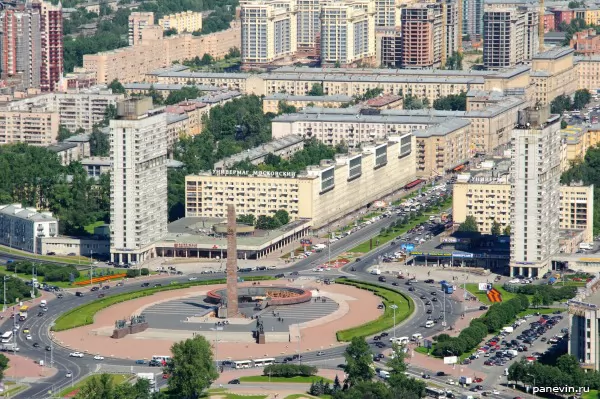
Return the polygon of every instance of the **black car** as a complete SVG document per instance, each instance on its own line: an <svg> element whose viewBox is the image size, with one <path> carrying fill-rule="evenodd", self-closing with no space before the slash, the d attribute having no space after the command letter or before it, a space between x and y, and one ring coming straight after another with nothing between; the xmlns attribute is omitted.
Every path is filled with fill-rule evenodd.
<svg viewBox="0 0 600 399"><path fill-rule="evenodd" d="M278 278L284 278L285 276L285 274L281 273L279 274L277 274L273 277Z"/></svg>
<svg viewBox="0 0 600 399"><path fill-rule="evenodd" d="M442 371L440 371L436 373L437 376L441 376L442 377L446 375L446 373Z"/></svg>
<svg viewBox="0 0 600 399"><path fill-rule="evenodd" d="M44 314L44 312L38 312L38 317L42 317Z"/></svg>
<svg viewBox="0 0 600 399"><path fill-rule="evenodd" d="M95 286L91 288L90 291L95 292L93 291L98 291L100 288L97 286Z"/></svg>
<svg viewBox="0 0 600 399"><path fill-rule="evenodd" d="M409 291L415 291L415 288L411 286L410 288L409 286Z"/></svg>
<svg viewBox="0 0 600 399"><path fill-rule="evenodd" d="M158 367L162 366L161 362L160 362L157 360L150 360L148 364L151 367Z"/></svg>
<svg viewBox="0 0 600 399"><path fill-rule="evenodd" d="M392 285L395 286L399 286L398 282L393 282Z"/></svg>
<svg viewBox="0 0 600 399"><path fill-rule="evenodd" d="M389 335L387 332L383 332L379 335L382 337L385 337Z"/></svg>
<svg viewBox="0 0 600 399"><path fill-rule="evenodd" d="M228 384L233 384L235 385L240 384L240 380L238 379L234 379L230 381L229 380Z"/></svg>
<svg viewBox="0 0 600 399"><path fill-rule="evenodd" d="M434 291L432 292L431 293L432 296L436 296L437 294L438 293Z"/></svg>
<svg viewBox="0 0 600 399"><path fill-rule="evenodd" d="M53 349L49 346L46 346L45 349L46 351L50 351Z"/></svg>
<svg viewBox="0 0 600 399"><path fill-rule="evenodd" d="M83 297L84 296L83 292L76 292L75 295L79 297Z"/></svg>
<svg viewBox="0 0 600 399"><path fill-rule="evenodd" d="M432 298L432 300L433 302L437 302L438 301L436 297Z"/></svg>
<svg viewBox="0 0 600 399"><path fill-rule="evenodd" d="M432 377L428 374L423 374L422 377L424 379L429 379Z"/></svg>
<svg viewBox="0 0 600 399"><path fill-rule="evenodd" d="M36 348L37 348L41 345L39 343L35 342L34 344L33 342L33 347Z"/></svg>
<svg viewBox="0 0 600 399"><path fill-rule="evenodd" d="M142 282L141 287L149 287L150 285L150 283L146 282L144 283L143 284Z"/></svg>
<svg viewBox="0 0 600 399"><path fill-rule="evenodd" d="M428 279L424 281L426 284L433 284L434 282L434 280L432 279Z"/></svg>
<svg viewBox="0 0 600 399"><path fill-rule="evenodd" d="M428 309L426 312L427 314L431 314L432 313L432 309Z"/></svg>
<svg viewBox="0 0 600 399"><path fill-rule="evenodd" d="M428 298L424 295L421 295L420 298L421 299L425 299Z"/></svg>
<svg viewBox="0 0 600 399"><path fill-rule="evenodd" d="M106 285L108 286L103 286L102 288L103 290L107 290L110 289L110 286Z"/></svg>

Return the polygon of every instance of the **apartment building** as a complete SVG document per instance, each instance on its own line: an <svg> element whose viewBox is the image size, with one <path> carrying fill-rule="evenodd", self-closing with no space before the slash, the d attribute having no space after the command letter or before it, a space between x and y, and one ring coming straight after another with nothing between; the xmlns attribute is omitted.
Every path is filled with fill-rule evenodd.
<svg viewBox="0 0 600 399"><path fill-rule="evenodd" d="M142 40L142 32L146 27L154 25L154 12L132 12L128 18L128 38L129 46L133 46L141 44Z"/></svg>
<svg viewBox="0 0 600 399"><path fill-rule="evenodd" d="M360 152L344 155L337 155L335 159L322 161L319 166L309 166L306 170L297 175L291 172L252 172L236 170L226 170L207 172L197 175L186 176L186 217L225 217L227 204L235 204L237 213L272 216L277 210L283 209L288 211L292 220L304 218L309 219L314 229L339 219L371 202L384 197L414 180L415 170L414 138L408 134L397 137L390 137L389 141L368 145Z"/></svg>
<svg viewBox="0 0 600 399"><path fill-rule="evenodd" d="M442 62L443 40L443 17L441 4L437 3L412 3L403 8L401 14L401 25L402 49L401 51L402 67L407 68L439 68Z"/></svg>
<svg viewBox="0 0 600 399"><path fill-rule="evenodd" d="M536 9L512 5L508 6L495 4L487 5L484 11L483 59L485 68L494 70L511 67L521 64L529 60L538 52L539 44L537 22L538 17Z"/></svg>
<svg viewBox="0 0 600 399"><path fill-rule="evenodd" d="M288 159L297 152L304 149L304 140L301 136L290 135L248 150L228 157L221 160L214 165L214 170L225 170L240 162L247 161L254 165L258 165L264 163L265 158L270 154L277 156L283 159Z"/></svg>
<svg viewBox="0 0 600 399"><path fill-rule="evenodd" d="M446 65L447 58L451 56L460 49L459 43L460 35L461 35L459 23L459 12L460 2L457 0L447 0L441 3L441 7L443 16L442 21L443 21L442 28L443 32L442 41L442 65Z"/></svg>
<svg viewBox="0 0 600 399"><path fill-rule="evenodd" d="M400 18L401 14L401 10L403 6L403 1L397 0L375 0L375 27L396 27L401 25Z"/></svg>
<svg viewBox="0 0 600 399"><path fill-rule="evenodd" d="M4 32L0 37L0 80L7 78L19 78L21 88L40 88L41 54L40 15L39 10L22 6L16 9L5 9L0 11L0 32Z"/></svg>
<svg viewBox="0 0 600 399"><path fill-rule="evenodd" d="M110 121L111 169L111 249L111 260L115 262L142 262L153 255L153 243L161 239L167 232L167 140L166 136L167 118L163 108L154 108L150 97L125 100L117 104L117 119Z"/></svg>
<svg viewBox="0 0 600 399"><path fill-rule="evenodd" d="M127 83L143 81L147 73L160 68L164 68L172 65L174 61L179 61L192 58L199 54L208 54L217 59L223 58L232 47L241 48L240 29L239 25L233 24L231 29L200 36L194 36L190 34L183 34L164 38L160 27L151 27L141 30L142 42L129 47L94 54L84 55L83 60L83 66L86 71L95 73L97 84L108 84L117 78L121 83Z"/></svg>
<svg viewBox="0 0 600 399"><path fill-rule="evenodd" d="M106 110L108 106L116 106L117 102L124 98L124 94L113 94L110 89L98 87L73 92L59 93L48 93L0 104L0 112L5 111L41 113L48 113L55 114L59 125L63 125L73 132L81 128L86 132L90 133L94 125L99 123L104 119Z"/></svg>
<svg viewBox="0 0 600 399"><path fill-rule="evenodd" d="M56 143L58 134L59 120L57 113L47 112L13 111L0 111L0 145L5 144L26 143L31 145L44 146L50 145Z"/></svg>
<svg viewBox="0 0 600 399"><path fill-rule="evenodd" d="M62 77L64 72L63 57L63 27L62 6L60 1L56 6L49 2L42 1L32 3L32 7L40 10L40 26L41 58L40 81L40 87L42 91L50 92L55 91L56 86Z"/></svg>
<svg viewBox="0 0 600 399"><path fill-rule="evenodd" d="M58 234L58 220L53 217L52 213L47 211L39 212L34 208L23 208L21 204L13 204L9 205L0 205L0 244L13 248L37 254L38 238L43 237L56 237Z"/></svg>
<svg viewBox="0 0 600 399"><path fill-rule="evenodd" d="M568 47L558 47L535 55L532 60L532 69L530 75L531 83L536 87L534 101L544 104L548 104L555 98L561 95L572 95L577 89L577 68L574 63L574 50Z"/></svg>
<svg viewBox="0 0 600 399"><path fill-rule="evenodd" d="M320 37L321 41L320 54L322 64L333 66L348 66L358 63L362 63L370 65L374 63L376 54L375 41L375 9L374 2L367 0L347 0L345 1L333 1L321 5L321 28Z"/></svg>
<svg viewBox="0 0 600 399"><path fill-rule="evenodd" d="M440 124L432 126L422 130L417 130L412 133L416 139L416 156L417 168L416 173L418 177L430 179L439 176L444 176L447 172L455 170L460 170L468 160L471 154L469 150L469 134L470 122L463 119L453 118Z"/></svg>
<svg viewBox="0 0 600 399"><path fill-rule="evenodd" d="M460 224L469 216L473 216L477 222L480 233L490 234L494 221L500 225L501 231L510 226L512 212L511 203L510 158L497 157L485 161L465 174L459 175L453 189L453 214L455 223ZM560 229L569 230L583 230L583 240L587 242L593 241L593 211L594 207L593 194L593 186L572 185L574 186L560 186L560 198L559 223Z"/></svg>
<svg viewBox="0 0 600 399"><path fill-rule="evenodd" d="M483 34L483 18L484 0L462 0L462 19L463 17L462 26L463 28L462 35L468 35L469 39L476 41L482 40Z"/></svg>
<svg viewBox="0 0 600 399"><path fill-rule="evenodd" d="M296 0L258 0L254 1L242 2L240 14L241 24L241 54L242 64L247 67L265 65L284 58L293 56L297 50L297 7Z"/></svg>
<svg viewBox="0 0 600 399"><path fill-rule="evenodd" d="M314 51L320 44L320 24L321 2L320 0L297 0L297 47L299 51Z"/></svg>
<svg viewBox="0 0 600 399"><path fill-rule="evenodd" d="M588 29L583 31L577 32L574 33L570 41L569 46L574 49L576 53L582 55L587 56L592 55L596 55L600 53L600 35L597 34L595 29Z"/></svg>
<svg viewBox="0 0 600 399"><path fill-rule="evenodd" d="M548 269L550 257L559 252L559 214L556 210L560 208L560 191L559 187L560 173L561 139L559 132L560 126L560 115L550 115L549 106L538 109L527 109L520 112L518 126L511 133L511 210L511 236L510 275L538 276Z"/></svg>
<svg viewBox="0 0 600 399"><path fill-rule="evenodd" d="M376 56L377 64L383 67L390 68L401 68L402 62L402 39L400 26L386 27L376 27Z"/></svg>
<svg viewBox="0 0 600 399"><path fill-rule="evenodd" d="M341 95L327 96L292 95L283 93L275 93L264 97L262 102L263 106L263 112L267 113L271 112L275 114L279 113L279 107L281 103L285 103L287 105L294 106L297 110L301 110L306 107L310 106L330 108L338 108L353 101L353 97Z"/></svg>
<svg viewBox="0 0 600 399"><path fill-rule="evenodd" d="M568 353L578 359L580 367L585 370L600 370L600 294L596 291L597 287L594 287L590 296L579 301L570 299L568 308L569 318L569 324Z"/></svg>
<svg viewBox="0 0 600 399"><path fill-rule="evenodd" d="M202 12L185 11L179 13L167 15L158 20L158 25L162 27L164 31L171 29L175 29L179 33L188 32L190 33L202 30Z"/></svg>

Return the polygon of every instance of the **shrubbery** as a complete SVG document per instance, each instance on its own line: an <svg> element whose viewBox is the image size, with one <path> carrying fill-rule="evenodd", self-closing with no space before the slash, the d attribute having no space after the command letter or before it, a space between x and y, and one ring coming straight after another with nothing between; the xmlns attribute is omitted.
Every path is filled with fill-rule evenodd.
<svg viewBox="0 0 600 399"><path fill-rule="evenodd" d="M461 331L458 337L451 337L446 334L441 334L438 337L438 342L433 352L434 356L459 356L464 353L471 351L481 343L488 334L498 331L504 326L513 322L518 313L529 308L529 300L525 295L519 294L518 296L508 301L492 305L487 313L482 317L472 320L469 326Z"/></svg>
<svg viewBox="0 0 600 399"><path fill-rule="evenodd" d="M34 267L37 276L43 276L45 282L66 282L70 281L70 277L72 273L74 279L80 278L80 273L75 266L62 266L50 264L45 264L43 263L34 265L32 262L24 261L16 261L6 265L6 270L12 272L16 270L19 273L33 274Z"/></svg>
<svg viewBox="0 0 600 399"><path fill-rule="evenodd" d="M315 375L318 371L316 367L307 365L289 364L273 364L265 367L263 371L263 375L267 376L276 377L283 377L287 378L294 377L298 376L307 377Z"/></svg>
<svg viewBox="0 0 600 399"><path fill-rule="evenodd" d="M547 285L533 285L535 284L520 285L505 283L503 287L506 291L520 294L531 295L540 295L544 300L544 305L548 305L554 302L559 302L574 298L577 292L577 287L571 286L562 286L562 287Z"/></svg>

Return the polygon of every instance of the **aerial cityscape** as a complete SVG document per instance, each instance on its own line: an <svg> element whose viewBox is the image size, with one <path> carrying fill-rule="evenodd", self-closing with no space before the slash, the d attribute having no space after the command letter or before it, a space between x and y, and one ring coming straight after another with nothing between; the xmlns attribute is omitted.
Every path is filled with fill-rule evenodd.
<svg viewBox="0 0 600 399"><path fill-rule="evenodd" d="M3 298L0 316L0 397L24 399L68 398L83 399L482 399L600 399L600 207L593 206L600 198L600 2L585 0L0 0L0 278Z"/></svg>

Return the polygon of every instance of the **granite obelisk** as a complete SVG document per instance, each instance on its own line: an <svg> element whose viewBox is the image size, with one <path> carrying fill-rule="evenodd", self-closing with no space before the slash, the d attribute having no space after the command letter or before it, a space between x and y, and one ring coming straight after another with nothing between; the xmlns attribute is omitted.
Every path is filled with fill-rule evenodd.
<svg viewBox="0 0 600 399"><path fill-rule="evenodd" d="M236 214L234 204L229 204L227 207L227 258L226 262L227 282L227 317L236 317L238 314L238 301L237 284L238 280L237 273L237 248L236 225Z"/></svg>

